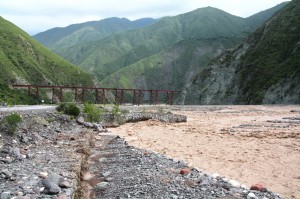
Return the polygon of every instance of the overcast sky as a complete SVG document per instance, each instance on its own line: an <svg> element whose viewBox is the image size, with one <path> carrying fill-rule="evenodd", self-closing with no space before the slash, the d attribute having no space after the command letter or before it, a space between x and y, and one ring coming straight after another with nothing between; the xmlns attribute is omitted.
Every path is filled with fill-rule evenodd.
<svg viewBox="0 0 300 199"><path fill-rule="evenodd" d="M132 20L147 17L157 18L165 16L173 16L194 10L198 8L210 6L218 8L237 16L246 17L274 6L284 1L282 0L0 0L0 15L7 20L15 24L27 32L32 35L55 27L64 27L76 23L99 20L110 17L125 17Z"/></svg>

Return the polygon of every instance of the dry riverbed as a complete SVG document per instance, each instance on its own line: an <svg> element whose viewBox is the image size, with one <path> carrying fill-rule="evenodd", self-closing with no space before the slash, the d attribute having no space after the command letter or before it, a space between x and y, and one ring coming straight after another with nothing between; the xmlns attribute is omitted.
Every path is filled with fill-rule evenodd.
<svg viewBox="0 0 300 199"><path fill-rule="evenodd" d="M269 190L279 193L286 198L300 198L300 106L174 106L170 107L164 107L166 112L169 110L173 113L186 115L189 120L185 123L164 123L154 120L135 123L128 123L117 128L109 129L114 133L119 135L125 139L130 145L155 151L180 160L184 160L190 164L201 169L209 174L216 173L231 179L235 179L249 187L253 184L260 183L264 184ZM150 108L141 107L142 111L146 111Z"/></svg>

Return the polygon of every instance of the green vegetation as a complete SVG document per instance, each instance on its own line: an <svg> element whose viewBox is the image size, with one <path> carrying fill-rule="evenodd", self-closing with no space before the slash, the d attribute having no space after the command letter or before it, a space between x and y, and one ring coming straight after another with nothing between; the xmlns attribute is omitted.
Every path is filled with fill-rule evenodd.
<svg viewBox="0 0 300 199"><path fill-rule="evenodd" d="M120 32L126 30L130 30L140 28L152 24L157 20L150 18L145 18L133 21L131 21L125 18L119 18L113 17L98 21L94 21L77 24L71 25L67 27L63 28L54 28L38 34L33 36L37 40L46 46L50 48L58 50L59 49L63 49L77 44L89 42L102 39L107 37L115 33Z"/></svg>
<svg viewBox="0 0 300 199"><path fill-rule="evenodd" d="M27 103L31 104L35 102L19 92L11 91L8 87L4 88L7 84L22 84L61 85L93 85L92 77L86 73L79 68L71 64L48 50L32 38L26 33L11 23L0 17L0 71L1 69L0 78L1 87L0 91L1 99L15 103ZM12 95L18 96L16 101ZM8 91L9 96L5 91ZM22 100L21 98L28 98Z"/></svg>
<svg viewBox="0 0 300 199"><path fill-rule="evenodd" d="M59 112L63 112L65 114L77 117L80 113L80 111L79 106L78 108L75 104L71 103L62 103L56 107L56 110Z"/></svg>
<svg viewBox="0 0 300 199"><path fill-rule="evenodd" d="M18 125L22 120L21 116L17 113L13 113L11 114L6 116L1 120L0 125L1 130L2 130L11 135L14 135L16 132L16 128L17 130Z"/></svg>
<svg viewBox="0 0 300 199"><path fill-rule="evenodd" d="M104 113L104 110L102 110L97 107L93 104L86 103L85 102L83 111L87 116L87 121L92 122L99 122L101 120Z"/></svg>
<svg viewBox="0 0 300 199"><path fill-rule="evenodd" d="M266 90L284 78L289 78L300 77L300 51L299 46L300 18L300 6L299 1L294 0L288 4L283 11L279 13L268 22L268 25L265 25L252 34L248 39L254 42L242 59L241 63L240 80L244 83L240 86L244 95L240 97L241 100L253 104L260 104L264 98Z"/></svg>
<svg viewBox="0 0 300 199"><path fill-rule="evenodd" d="M161 89L170 89L181 90L189 79L191 78L191 74L198 72L201 68L203 66L222 51L235 45L240 41L240 38L215 38L213 39L209 39L187 40L181 41L175 44L171 47L159 53L142 60L124 68L113 74L103 79L100 83L106 87L134 88Z"/></svg>
<svg viewBox="0 0 300 199"><path fill-rule="evenodd" d="M189 89L186 99L186 103L208 103L225 104L223 103L246 104L277 103L300 103L299 89L298 85L300 80L300 50L299 46L300 18L300 7L299 0L293 0L286 5L282 10L272 17L269 21L254 32L240 45L235 49L226 51L203 68L194 79Z"/></svg>
<svg viewBox="0 0 300 199"><path fill-rule="evenodd" d="M157 108L157 113L162 114L164 113L164 111L163 107L159 106Z"/></svg>
<svg viewBox="0 0 300 199"><path fill-rule="evenodd" d="M198 9L194 11L173 17L165 17L153 23L153 20L145 26L138 26L141 28L128 28L128 20L124 19L109 19L97 22L90 22L69 26L65 28L53 29L37 35L35 37L48 46L54 51L73 63L78 65L90 72L100 81L102 86L107 87L138 88L153 89L157 88L182 90L186 83L194 73L198 72L201 68L205 64L225 49L233 47L249 33L253 31L270 17L274 13L283 7L279 5L266 11L245 19L240 17L234 16L216 8L207 7Z"/></svg>
<svg viewBox="0 0 300 199"><path fill-rule="evenodd" d="M27 90L10 89L6 84L2 83L1 84L1 79L0 82L0 104L1 102L5 102L9 105L24 104L32 105L38 103L38 99L34 98L33 96L29 96Z"/></svg>

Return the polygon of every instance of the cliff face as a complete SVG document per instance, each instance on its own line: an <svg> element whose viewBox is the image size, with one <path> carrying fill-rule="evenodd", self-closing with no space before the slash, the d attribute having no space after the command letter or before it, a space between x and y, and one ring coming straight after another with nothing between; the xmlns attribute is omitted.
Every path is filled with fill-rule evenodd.
<svg viewBox="0 0 300 199"><path fill-rule="evenodd" d="M298 86L300 82L300 25L300 0L294 0L287 5L283 10L278 13L252 34L240 45L234 49L225 52L212 61L198 73L192 81L188 84L182 97L186 104L245 104L278 103L300 103L300 87Z"/></svg>

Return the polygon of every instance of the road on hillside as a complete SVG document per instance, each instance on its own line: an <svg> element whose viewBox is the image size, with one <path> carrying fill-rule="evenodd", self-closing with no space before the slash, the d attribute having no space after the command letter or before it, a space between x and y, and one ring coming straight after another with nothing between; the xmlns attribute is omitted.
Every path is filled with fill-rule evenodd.
<svg viewBox="0 0 300 199"><path fill-rule="evenodd" d="M26 106L21 106L5 107L0 107L0 112L4 112L19 111L26 111L43 110L54 110L56 106L50 105L33 105L29 106L25 105Z"/></svg>

